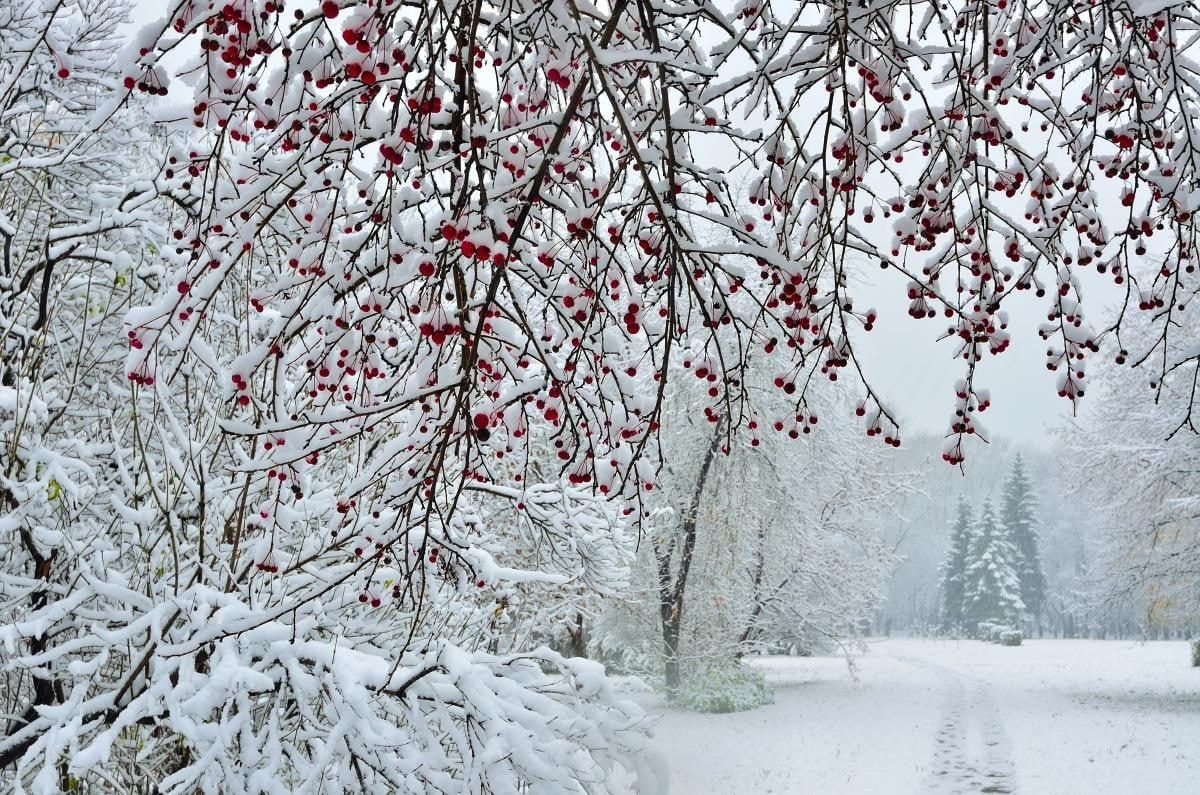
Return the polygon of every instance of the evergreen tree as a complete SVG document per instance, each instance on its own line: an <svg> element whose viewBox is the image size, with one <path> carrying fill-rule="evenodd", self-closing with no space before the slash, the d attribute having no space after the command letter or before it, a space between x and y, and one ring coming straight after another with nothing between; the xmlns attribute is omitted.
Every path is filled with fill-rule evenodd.
<svg viewBox="0 0 1200 795"><path fill-rule="evenodd" d="M1015 551L1013 566L1020 582L1020 593L1028 618L1039 623L1045 604L1046 582L1041 563L1036 518L1037 500L1019 454L1003 487L1000 519L1007 531L1009 540Z"/></svg>
<svg viewBox="0 0 1200 795"><path fill-rule="evenodd" d="M943 632L960 632L964 625L964 611L966 592L966 571L973 533L971 512L965 497L960 495L955 520L951 530L950 544L941 567L941 573L939 586L940 600L939 626Z"/></svg>
<svg viewBox="0 0 1200 795"><path fill-rule="evenodd" d="M973 631L981 623L1017 625L1025 608L1021 598L1019 579L1014 567L1016 552L1009 540L1007 531L996 515L990 500L985 500L973 536L967 564L964 612L964 624Z"/></svg>

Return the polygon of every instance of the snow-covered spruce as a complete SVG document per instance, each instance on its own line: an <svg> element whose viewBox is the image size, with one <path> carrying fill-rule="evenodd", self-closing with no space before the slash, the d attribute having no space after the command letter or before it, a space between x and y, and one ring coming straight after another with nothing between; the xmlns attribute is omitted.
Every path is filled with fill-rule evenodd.
<svg viewBox="0 0 1200 795"><path fill-rule="evenodd" d="M941 564L938 588L938 628L941 633L958 636L969 634L1000 641L1000 632L1019 626L1038 627L1045 611L1046 583L1042 568L1037 527L1036 500L1019 453L1003 485L999 517L993 512L990 500L986 500L977 522L972 520L971 510L964 496L960 495L945 557Z"/></svg>
<svg viewBox="0 0 1200 795"><path fill-rule="evenodd" d="M999 519L1006 531L1015 555L1014 566L1020 586L1020 596L1024 607L1023 624L1032 628L1040 628L1046 601L1046 580L1042 566L1037 512L1038 502L1021 457L1018 453L1010 472L1003 485Z"/></svg>
<svg viewBox="0 0 1200 795"><path fill-rule="evenodd" d="M996 516L990 500L984 501L972 536L965 573L964 606L964 623L971 632L985 624L999 625L1006 628L1019 624L1025 606L1021 600L1020 581L1014 566L1018 554L1009 539L1007 529L1001 524Z"/></svg>
<svg viewBox="0 0 1200 795"><path fill-rule="evenodd" d="M950 532L950 539L945 558L940 566L938 627L942 634L960 636L967 631L967 573L972 550L973 520L970 507L965 498L960 495L957 504L954 523Z"/></svg>

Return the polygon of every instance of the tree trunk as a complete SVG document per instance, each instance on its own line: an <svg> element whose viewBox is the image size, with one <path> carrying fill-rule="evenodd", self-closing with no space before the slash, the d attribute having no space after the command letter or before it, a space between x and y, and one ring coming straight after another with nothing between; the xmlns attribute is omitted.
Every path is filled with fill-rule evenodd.
<svg viewBox="0 0 1200 795"><path fill-rule="evenodd" d="M675 543L675 539L655 549L658 565L658 580L663 643L665 684L668 696L673 699L678 693L680 682L679 644L683 618L686 587L697 537L697 516L713 461L724 437L726 423L724 418L715 426L711 441L702 461L688 511L682 516L679 563L673 579L671 575L671 566Z"/></svg>
<svg viewBox="0 0 1200 795"><path fill-rule="evenodd" d="M568 629L568 633L570 642L570 655L576 657L587 657L587 635L584 621L584 617L582 613L577 612L575 618L574 625Z"/></svg>
<svg viewBox="0 0 1200 795"><path fill-rule="evenodd" d="M748 642L752 634L759 616L764 606L764 601L762 597L762 582L765 569L765 540L766 530L765 526L760 526L756 535L758 546L756 552L755 568L752 583L752 599L754 606L747 619L738 641L738 655L741 656L741 647Z"/></svg>
<svg viewBox="0 0 1200 795"><path fill-rule="evenodd" d="M679 639L679 625L677 621L664 623L663 632L665 663L664 673L666 689L669 697L673 699L677 696L680 684L680 668L678 643Z"/></svg>

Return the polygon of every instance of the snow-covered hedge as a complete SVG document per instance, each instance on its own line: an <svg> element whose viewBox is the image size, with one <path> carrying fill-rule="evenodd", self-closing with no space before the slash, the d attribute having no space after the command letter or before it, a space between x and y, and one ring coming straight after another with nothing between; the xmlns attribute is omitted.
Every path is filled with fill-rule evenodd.
<svg viewBox="0 0 1200 795"><path fill-rule="evenodd" d="M1200 638L1191 640L1192 664L1193 667L1200 667Z"/></svg>
<svg viewBox="0 0 1200 795"><path fill-rule="evenodd" d="M980 622L977 628L977 638L1006 646L1021 646L1023 639L1023 631L1010 626L985 622Z"/></svg>
<svg viewBox="0 0 1200 795"><path fill-rule="evenodd" d="M977 626L976 636L978 639L993 642L997 642L999 638L999 633L1008 628L1004 626L987 622L980 622Z"/></svg>
<svg viewBox="0 0 1200 795"><path fill-rule="evenodd" d="M774 695L761 671L735 660L725 662L707 661L688 671L677 699L679 706L700 712L723 713L748 710L774 701Z"/></svg>

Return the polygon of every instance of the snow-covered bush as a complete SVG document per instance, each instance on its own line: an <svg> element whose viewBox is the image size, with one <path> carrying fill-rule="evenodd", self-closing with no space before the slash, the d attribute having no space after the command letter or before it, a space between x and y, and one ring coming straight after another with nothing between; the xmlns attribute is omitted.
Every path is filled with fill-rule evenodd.
<svg viewBox="0 0 1200 795"><path fill-rule="evenodd" d="M1005 646L1021 646L1023 641L1023 631L1011 628L1000 632L998 638L998 644Z"/></svg>
<svg viewBox="0 0 1200 795"><path fill-rule="evenodd" d="M1192 667L1200 667L1200 638L1192 639L1190 643Z"/></svg>
<svg viewBox="0 0 1200 795"><path fill-rule="evenodd" d="M610 601L595 622L590 652L612 673L639 677L658 689L662 689L664 672L661 629L655 620L650 608L631 597ZM644 571L638 570L630 589L639 593L647 587L644 582Z"/></svg>
<svg viewBox="0 0 1200 795"><path fill-rule="evenodd" d="M725 713L752 709L774 701L774 694L761 671L738 660L703 660L684 665L682 686L675 701L679 706L699 712L716 713Z"/></svg>
<svg viewBox="0 0 1200 795"><path fill-rule="evenodd" d="M975 636L979 639L1006 646L1020 646L1024 638L1023 632L1019 629L1008 625L985 622L980 622Z"/></svg>

